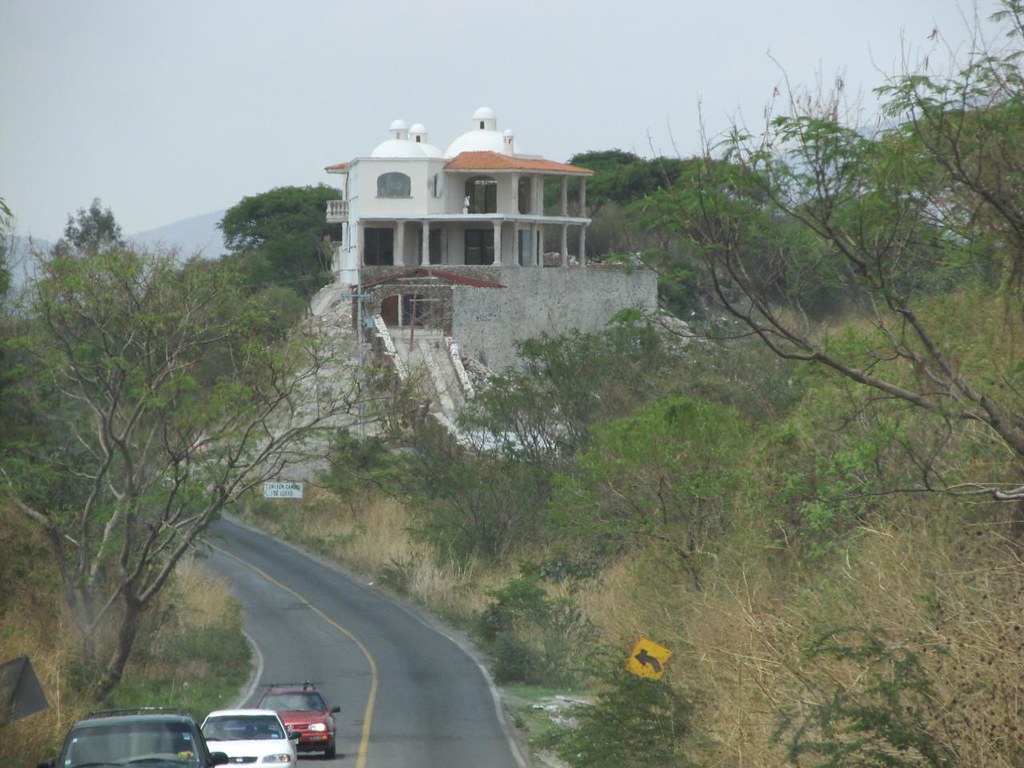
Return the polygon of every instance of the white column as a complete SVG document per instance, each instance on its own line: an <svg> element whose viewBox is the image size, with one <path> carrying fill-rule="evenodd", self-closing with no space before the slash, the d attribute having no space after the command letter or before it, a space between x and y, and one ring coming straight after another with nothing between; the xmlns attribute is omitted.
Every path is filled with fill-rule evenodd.
<svg viewBox="0 0 1024 768"><path fill-rule="evenodd" d="M429 266L429 252L430 226L429 221L424 221L422 224L422 241L420 259L420 266Z"/></svg>
<svg viewBox="0 0 1024 768"><path fill-rule="evenodd" d="M568 176L561 176L561 216L568 216Z"/></svg>
<svg viewBox="0 0 1024 768"><path fill-rule="evenodd" d="M501 229L501 222L496 220L493 224L494 236L494 264L500 266L502 265Z"/></svg>
<svg viewBox="0 0 1024 768"><path fill-rule="evenodd" d="M586 245L586 226L582 225L580 229L579 238L579 250L578 265L583 268L586 264L586 253L585 249Z"/></svg>
<svg viewBox="0 0 1024 768"><path fill-rule="evenodd" d="M396 266L406 266L405 261L405 221L397 221L395 224L395 256L394 261Z"/></svg>
<svg viewBox="0 0 1024 768"><path fill-rule="evenodd" d="M560 245L561 263L562 267L568 267L568 225L564 223L561 226L561 241Z"/></svg>
<svg viewBox="0 0 1024 768"><path fill-rule="evenodd" d="M539 268L544 266L545 241L544 238L544 227L537 225L537 241L536 264Z"/></svg>

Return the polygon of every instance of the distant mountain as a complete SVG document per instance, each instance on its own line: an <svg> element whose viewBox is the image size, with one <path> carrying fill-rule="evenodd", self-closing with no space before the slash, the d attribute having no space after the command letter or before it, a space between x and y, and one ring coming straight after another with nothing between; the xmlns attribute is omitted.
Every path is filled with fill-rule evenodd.
<svg viewBox="0 0 1024 768"><path fill-rule="evenodd" d="M6 265L10 272L12 288L16 291L24 287L35 271L36 261L32 254L49 252L53 245L50 241L22 236L15 236L7 235L4 240L3 246Z"/></svg>
<svg viewBox="0 0 1024 768"><path fill-rule="evenodd" d="M154 249L161 248L177 248L183 257L198 255L208 259L217 259L226 253L222 233L216 226L227 211L221 210L186 219L157 228L127 236L129 242Z"/></svg>
<svg viewBox="0 0 1024 768"><path fill-rule="evenodd" d="M126 240L135 245L154 250L175 248L183 259L197 254L208 259L217 259L226 253L222 233L217 227L218 222L224 217L225 209L186 219L157 228L126 236ZM11 272L13 287L19 288L25 285L34 270L34 262L29 253L48 253L54 244L49 241L9 235L6 243L7 265Z"/></svg>

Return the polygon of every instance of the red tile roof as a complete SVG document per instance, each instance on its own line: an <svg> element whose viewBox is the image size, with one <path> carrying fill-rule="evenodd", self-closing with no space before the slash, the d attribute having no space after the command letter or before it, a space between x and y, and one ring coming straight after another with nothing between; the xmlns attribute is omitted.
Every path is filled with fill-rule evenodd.
<svg viewBox="0 0 1024 768"><path fill-rule="evenodd" d="M445 170L466 171L528 171L545 173L592 176L594 171L578 166L544 159L512 156L492 151L468 151L459 154L445 165ZM351 163L343 162L324 167L327 173L345 173L350 169Z"/></svg>
<svg viewBox="0 0 1024 768"><path fill-rule="evenodd" d="M492 151L468 151L459 154L445 165L445 170L474 171L528 171L558 174L593 175L593 171L582 167L539 158L532 158L512 156Z"/></svg>

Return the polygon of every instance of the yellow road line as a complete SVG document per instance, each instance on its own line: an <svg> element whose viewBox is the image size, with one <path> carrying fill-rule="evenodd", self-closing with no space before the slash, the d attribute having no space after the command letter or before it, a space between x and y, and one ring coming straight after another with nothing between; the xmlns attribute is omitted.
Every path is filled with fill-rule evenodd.
<svg viewBox="0 0 1024 768"><path fill-rule="evenodd" d="M327 624L346 636L360 649L366 660L371 672L371 684L364 715L364 720L356 763L356 768L365 768L378 683L378 676L376 663L368 648L350 631L331 619L303 596L272 577L257 566L218 546L210 543L210 547L242 564L296 598L315 613Z"/></svg>

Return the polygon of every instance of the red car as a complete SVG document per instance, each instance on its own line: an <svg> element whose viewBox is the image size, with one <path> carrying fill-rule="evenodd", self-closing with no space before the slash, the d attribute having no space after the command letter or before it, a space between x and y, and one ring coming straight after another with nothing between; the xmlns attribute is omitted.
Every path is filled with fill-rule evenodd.
<svg viewBox="0 0 1024 768"><path fill-rule="evenodd" d="M299 684L273 685L264 692L257 705L258 708L275 710L283 721L286 728L299 734L296 746L298 752L323 752L325 757L332 758L336 755L336 727L333 715L341 710L339 706L330 706L318 688L313 683L306 682Z"/></svg>

